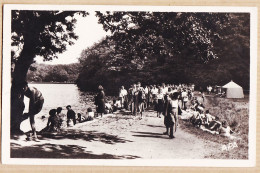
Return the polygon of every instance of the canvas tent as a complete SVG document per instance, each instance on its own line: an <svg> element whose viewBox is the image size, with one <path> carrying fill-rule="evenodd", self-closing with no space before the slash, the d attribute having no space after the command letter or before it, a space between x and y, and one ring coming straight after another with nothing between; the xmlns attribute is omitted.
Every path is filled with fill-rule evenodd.
<svg viewBox="0 0 260 173"><path fill-rule="evenodd" d="M226 88L226 97L229 98L244 98L243 88L234 82L232 81L223 86L223 88Z"/></svg>

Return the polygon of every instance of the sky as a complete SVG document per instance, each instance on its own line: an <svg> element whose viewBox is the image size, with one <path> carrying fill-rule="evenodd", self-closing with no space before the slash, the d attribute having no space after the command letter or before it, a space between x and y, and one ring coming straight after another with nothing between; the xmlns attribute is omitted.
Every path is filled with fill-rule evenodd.
<svg viewBox="0 0 260 173"><path fill-rule="evenodd" d="M98 24L98 18L96 17L94 12L88 12L90 13L87 17L77 16L75 17L77 20L74 31L80 37L76 40L74 40L74 45L68 46L67 45L67 50L61 54L58 54L58 59L55 59L51 61L46 61L44 62L42 57L37 56L35 59L37 63L52 64L67 64L74 63L78 62L78 58L79 58L82 51L83 50L93 45L93 43L97 42L110 33L104 31L101 24Z"/></svg>

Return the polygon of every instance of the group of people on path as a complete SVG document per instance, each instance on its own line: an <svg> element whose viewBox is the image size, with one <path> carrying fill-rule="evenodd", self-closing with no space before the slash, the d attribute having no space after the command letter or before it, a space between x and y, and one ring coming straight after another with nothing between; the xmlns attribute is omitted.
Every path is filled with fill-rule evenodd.
<svg viewBox="0 0 260 173"><path fill-rule="evenodd" d="M142 87L140 81L136 84L134 84L127 90L122 86L119 91L119 95L118 100L114 100L112 105L106 102L104 88L100 85L98 88L98 93L95 97L94 103L96 106L96 117L100 114L102 118L104 113L113 112L119 109L125 109L131 111L132 115L136 116L138 112L141 119L144 111L148 108L154 109L157 113L157 117L160 118L163 114L164 118L164 123L167 131L163 132L171 138L175 138L173 134L177 129L179 122L179 116L184 112L189 114L189 119L195 126L199 126L203 125L210 130L215 131L226 126L226 122L220 122L217 117L210 115L208 110L204 111L204 106L194 96L194 85L183 85L185 84L173 85L169 84L153 85ZM42 132L54 131L58 131L63 128L70 126L71 122L75 125L77 119L80 123L85 118L79 112L76 119L76 113L72 110L70 105L66 106L67 112L67 116L61 113L62 108L52 109L49 112L49 116L46 128L43 129ZM28 113L24 113L21 122L29 117L33 136L37 141L37 136L35 128L35 122L34 117L41 111L44 101L44 99L40 91L33 87L29 87L26 81L22 88L25 96L27 96L30 100L29 109ZM95 115L89 107L87 114ZM187 102L190 101L191 105L187 111ZM203 102L204 98L202 94Z"/></svg>
<svg viewBox="0 0 260 173"><path fill-rule="evenodd" d="M140 81L136 84L132 84L128 91L122 86L119 91L119 97L118 101L114 101L114 110L121 109L125 109L131 111L132 115L140 114L140 118L142 118L143 113L147 108L151 108L157 112L157 117L160 118L163 114L164 118L164 123L166 127L166 131L164 134L168 134L170 138L174 138L173 132L176 131L178 124L178 116L181 115L182 109L187 110L187 103L194 95L193 93L195 85L183 85L185 84L174 85L162 83L161 85L153 85L142 87Z"/></svg>

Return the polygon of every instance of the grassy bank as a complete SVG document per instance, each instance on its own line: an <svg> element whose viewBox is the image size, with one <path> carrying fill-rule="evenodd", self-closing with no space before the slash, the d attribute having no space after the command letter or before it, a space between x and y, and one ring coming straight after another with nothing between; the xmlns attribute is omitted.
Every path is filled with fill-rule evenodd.
<svg viewBox="0 0 260 173"><path fill-rule="evenodd" d="M181 124L183 129L189 132L195 134L199 138L204 140L208 140L220 144L215 146L220 148L215 150L207 157L211 158L226 159L248 159L248 143L249 121L249 101L248 97L244 99L232 99L220 98L211 96L207 96L204 102L205 107L209 110L212 115L219 117L221 121L226 120L234 132L234 136L238 138L232 139L218 135L214 135L210 133L202 131L201 129L192 126L191 122L182 121ZM238 147L233 148L227 151L222 151L220 146L226 145L226 147L229 143L233 143L235 142Z"/></svg>

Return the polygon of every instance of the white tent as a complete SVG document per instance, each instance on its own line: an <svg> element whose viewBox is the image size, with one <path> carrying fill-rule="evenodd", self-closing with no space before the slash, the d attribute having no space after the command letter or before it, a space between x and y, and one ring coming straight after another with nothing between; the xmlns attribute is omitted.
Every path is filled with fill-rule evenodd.
<svg viewBox="0 0 260 173"><path fill-rule="evenodd" d="M244 98L243 88L237 84L232 81L223 86L223 88L226 88L227 89L226 93L226 97L229 98Z"/></svg>

